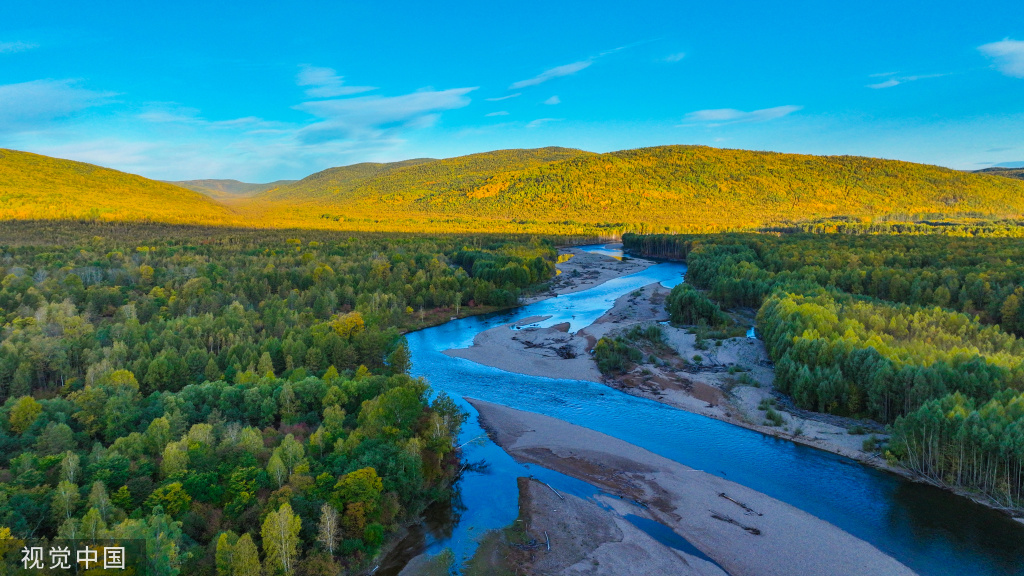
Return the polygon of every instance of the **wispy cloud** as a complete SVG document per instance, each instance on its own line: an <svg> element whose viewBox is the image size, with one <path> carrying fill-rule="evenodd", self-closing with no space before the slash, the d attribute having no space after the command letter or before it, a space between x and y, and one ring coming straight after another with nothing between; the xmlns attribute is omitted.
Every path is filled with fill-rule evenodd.
<svg viewBox="0 0 1024 576"><path fill-rule="evenodd" d="M370 96L342 99L312 101L297 105L296 109L312 114L322 120L304 128L299 134L300 140L306 144L355 138L378 137L390 130L401 128L420 128L432 126L437 119L437 113L467 106L471 100L466 96L476 87L442 90L425 90L394 97Z"/></svg>
<svg viewBox="0 0 1024 576"><path fill-rule="evenodd" d="M519 89L540 84L556 78L572 75L592 65L593 60L585 60L564 65L549 69L532 78L516 82L511 85L509 89Z"/></svg>
<svg viewBox="0 0 1024 576"><path fill-rule="evenodd" d="M681 52L680 53L676 53L668 56L664 58L665 62L673 63L678 62L684 59L686 54Z"/></svg>
<svg viewBox="0 0 1024 576"><path fill-rule="evenodd" d="M200 111L193 108L183 107L173 103L150 103L144 110L135 117L139 120L154 124L174 124L195 126L207 129L221 129L240 130L244 133L258 133L270 131L279 131L289 129L290 125L285 123L268 121L261 118L252 116L223 120L209 120L201 116Z"/></svg>
<svg viewBox="0 0 1024 576"><path fill-rule="evenodd" d="M561 102L560 98L556 95L554 95L549 98L543 102L546 105L556 105L561 103Z"/></svg>
<svg viewBox="0 0 1024 576"><path fill-rule="evenodd" d="M493 102L497 101L501 101L521 96L521 93L516 93L501 97L486 98L485 100Z"/></svg>
<svg viewBox="0 0 1024 576"><path fill-rule="evenodd" d="M1002 73L1008 76L1018 78L1024 78L1024 41L1011 40L1007 38L1001 41L990 43L980 46L978 50L994 61L995 67Z"/></svg>
<svg viewBox="0 0 1024 576"><path fill-rule="evenodd" d="M715 126L739 123L768 121L780 118L801 110L803 106L788 105L749 111L733 109L712 109L700 110L688 113L684 118L684 124L692 124L697 123Z"/></svg>
<svg viewBox="0 0 1024 576"><path fill-rule="evenodd" d="M548 123L561 121L561 118L540 118L532 121L526 124L525 128L531 129L539 127Z"/></svg>
<svg viewBox="0 0 1024 576"><path fill-rule="evenodd" d="M24 129L39 129L51 121L69 116L83 109L107 103L114 93L94 91L78 87L77 81L69 79L61 80L46 79L14 84L0 85L0 133Z"/></svg>
<svg viewBox="0 0 1024 576"><path fill-rule="evenodd" d="M95 163L156 178L177 179L204 177L231 177L258 181L263 175L279 179L283 173L298 176L354 161L392 160L405 154L398 152L417 131L435 125L445 111L464 107L471 102L468 94L476 88L430 89L391 96L362 95L348 98L320 99L312 97L292 108L311 114L305 120L277 121L254 117L220 119L203 117L202 111L172 102L154 102L122 106L103 116L80 113L89 107L117 103L112 93L87 90L72 80L39 80L20 84L0 85L0 137L4 146Z"/></svg>
<svg viewBox="0 0 1024 576"><path fill-rule="evenodd" d="M868 85L867 87L874 89L882 89L897 86L902 82L893 78L889 79L878 83Z"/></svg>
<svg viewBox="0 0 1024 576"><path fill-rule="evenodd" d="M875 74L868 76L873 78L890 77L884 81L867 85L868 88L877 89L882 89L889 88L910 82L926 79L936 78L949 75L947 74L934 74L922 75L900 76L896 76L896 73L883 73L881 74Z"/></svg>
<svg viewBox="0 0 1024 576"><path fill-rule="evenodd" d="M38 44L19 41L11 41L9 42L0 42L0 54L16 53L38 48Z"/></svg>
<svg viewBox="0 0 1024 576"><path fill-rule="evenodd" d="M497 111L485 114L485 118L486 117L507 116L510 113L507 111Z"/></svg>
<svg viewBox="0 0 1024 576"><path fill-rule="evenodd" d="M343 86L343 77L337 75L336 71L330 68L305 65L300 65L300 70L296 77L297 85L302 86L310 86L305 92L307 96L314 98L329 98L357 94L377 89L370 86Z"/></svg>

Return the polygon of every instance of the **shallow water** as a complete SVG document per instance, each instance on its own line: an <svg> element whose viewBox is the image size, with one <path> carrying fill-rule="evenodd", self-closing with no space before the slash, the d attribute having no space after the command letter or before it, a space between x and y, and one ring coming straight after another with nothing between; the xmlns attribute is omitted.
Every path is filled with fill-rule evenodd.
<svg viewBox="0 0 1024 576"><path fill-rule="evenodd" d="M610 308L618 297L656 281L670 288L680 282L686 266L678 263L659 263L645 270L584 291L538 302L506 313L461 319L407 335L413 363L413 375L426 377L434 389L458 397L472 397L551 416L614 436L686 465L712 473L770 495L836 525L869 542L923 575L1024 575L1024 526L998 513L947 492L870 468L851 460L644 399L634 397L596 383L522 376L443 355L444 349L468 347L477 332L531 316L549 315L542 327L568 321L573 332L590 324ZM463 432L462 443L478 438L463 450L468 462L485 462L484 469L465 472L458 485L462 510L439 521L432 519L416 540L407 543L410 552L424 550L433 554L450 547L460 561L473 554L479 534L510 525L518 515L517 477L531 474L566 492L588 497L595 490L590 485L536 466L521 466L484 436L471 405L461 403L473 416Z"/></svg>

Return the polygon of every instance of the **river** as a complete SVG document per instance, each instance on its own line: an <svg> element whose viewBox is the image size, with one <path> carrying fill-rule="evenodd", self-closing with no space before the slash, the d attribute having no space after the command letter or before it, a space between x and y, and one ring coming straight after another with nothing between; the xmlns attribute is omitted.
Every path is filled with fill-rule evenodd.
<svg viewBox="0 0 1024 576"><path fill-rule="evenodd" d="M408 557L422 551L433 554L450 547L460 562L474 552L477 538L488 530L509 526L517 516L518 491L515 478L532 474L567 492L585 496L595 493L590 485L539 467L519 465L482 433L473 408L460 399L470 397L547 415L614 436L686 465L713 473L778 499L825 520L866 541L925 576L956 575L1024 575L1024 525L962 497L862 465L855 461L626 394L593 382L539 378L507 372L440 353L447 349L468 347L478 332L527 317L551 315L542 326L568 321L573 332L589 325L611 307L617 298L654 281L670 287L682 282L685 264L660 263L634 274L618 278L590 289L541 301L504 313L460 319L407 335L414 375L427 378L434 390L450 393L472 416L462 433L465 461L477 464L464 473L458 485L459 498L453 507L437 506L428 515L428 521L401 544L406 553L394 555L377 574L396 574ZM601 245L584 249L616 256Z"/></svg>

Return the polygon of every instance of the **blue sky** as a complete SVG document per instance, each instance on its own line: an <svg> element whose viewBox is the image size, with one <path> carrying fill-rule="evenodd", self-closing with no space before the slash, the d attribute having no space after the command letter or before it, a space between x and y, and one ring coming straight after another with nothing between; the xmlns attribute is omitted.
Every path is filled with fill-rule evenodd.
<svg viewBox="0 0 1024 576"><path fill-rule="evenodd" d="M1018 1L965 3L959 2L684 2L359 2L8 2L0 19L0 146L85 161L161 179L228 178L255 181L302 177L324 168L358 162L451 156L502 148L558 145L601 151L667 144L694 144L786 152L869 155L968 169L1024 161L1024 22Z"/></svg>

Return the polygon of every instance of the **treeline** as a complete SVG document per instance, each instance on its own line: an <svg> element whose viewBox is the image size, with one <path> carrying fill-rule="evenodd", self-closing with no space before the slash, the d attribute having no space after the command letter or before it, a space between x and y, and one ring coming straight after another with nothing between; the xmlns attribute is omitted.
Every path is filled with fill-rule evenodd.
<svg viewBox="0 0 1024 576"><path fill-rule="evenodd" d="M974 222L942 221L896 222L883 221L879 222L843 222L829 221L800 224L786 231L820 234L847 234L854 235L877 234L920 235L937 235L967 237L1002 237L1019 238L1024 237L1024 220L998 220Z"/></svg>
<svg viewBox="0 0 1024 576"><path fill-rule="evenodd" d="M446 397L433 398L426 382L408 378L409 354L400 332L472 306L481 311L515 303L521 293L551 277L555 252L547 242L486 237L443 238L360 236L318 234L187 231L141 226L130 231L107 225L63 225L59 233L47 234L54 224L22 225L0 232L0 395L0 523L14 538L147 539L149 575L244 576L267 574L335 574L364 565L390 534L430 502L445 498L459 467L455 445L465 415Z"/></svg>
<svg viewBox="0 0 1024 576"><path fill-rule="evenodd" d="M1024 385L1024 318L1020 303L1024 295L1024 246L1015 240L993 238L968 239L927 236L824 236L795 234L778 236L754 235L625 237L626 248L646 254L679 256L688 260L687 282L704 289L723 307L758 306L758 329L776 366L776 386L804 408L845 415L874 418L892 425L889 456L926 475L946 483L975 489L1008 506L1020 506L1024 493L1021 472L1024 461L1024 398L1019 398Z"/></svg>
<svg viewBox="0 0 1024 576"><path fill-rule="evenodd" d="M949 308L978 318L983 324L999 324L1005 331L1024 336L1024 244L1009 238L961 238L921 236L865 236L788 234L780 235L733 234L716 236L626 235L623 240L627 248L647 255L688 260L688 282L711 291L711 297L724 306L758 306L778 285L796 286L808 289L819 286L906 304Z"/></svg>

